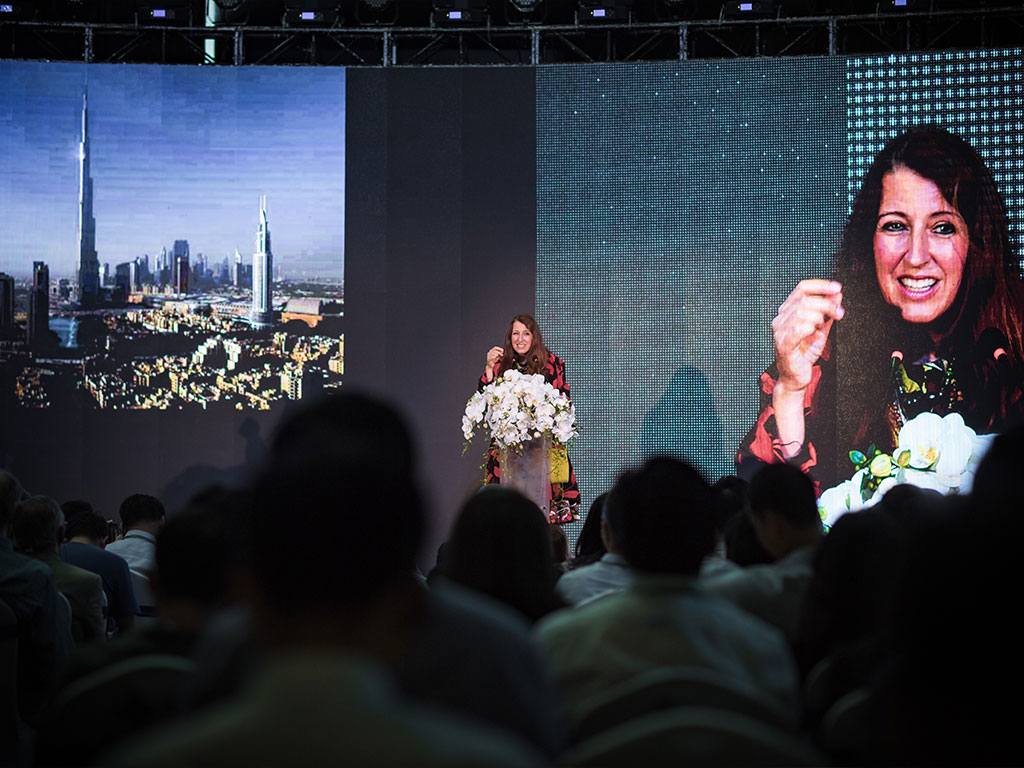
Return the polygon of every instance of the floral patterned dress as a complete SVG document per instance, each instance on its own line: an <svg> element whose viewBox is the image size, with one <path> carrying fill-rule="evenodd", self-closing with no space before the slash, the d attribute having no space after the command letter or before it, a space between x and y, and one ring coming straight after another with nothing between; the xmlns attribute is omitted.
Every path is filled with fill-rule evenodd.
<svg viewBox="0 0 1024 768"><path fill-rule="evenodd" d="M569 480L565 483L551 483L550 489L550 520L554 523L566 523L578 518L579 513L580 495L575 473L570 459L569 464ZM547 382L568 397L569 387L565 378L565 365L561 359L549 352L547 361L541 372ZM488 449L485 484L501 483L501 471L497 446L492 442ZM478 391L482 391L489 382L482 375L478 382ZM500 368L500 362L494 366L493 373L496 379Z"/></svg>

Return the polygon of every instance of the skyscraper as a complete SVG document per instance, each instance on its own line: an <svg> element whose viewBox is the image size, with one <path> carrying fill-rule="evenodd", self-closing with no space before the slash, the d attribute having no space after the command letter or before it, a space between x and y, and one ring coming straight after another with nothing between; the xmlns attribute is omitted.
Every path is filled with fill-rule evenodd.
<svg viewBox="0 0 1024 768"><path fill-rule="evenodd" d="M266 212L266 200L264 195L260 200L260 221L255 242L255 251L253 256L252 293L251 319L254 324L267 324L273 322L272 291L273 259L271 248L271 241Z"/></svg>
<svg viewBox="0 0 1024 768"><path fill-rule="evenodd" d="M174 291L179 294L187 294L189 282L189 246L187 240L175 240L173 248L173 281Z"/></svg>
<svg viewBox="0 0 1024 768"><path fill-rule="evenodd" d="M82 137L80 145L79 243L80 251L80 261L78 279L79 304L86 309L95 307L99 303L100 289L99 265L95 239L95 220L93 214L93 182L91 177L89 148L87 92L83 93L82 125Z"/></svg>
<svg viewBox="0 0 1024 768"><path fill-rule="evenodd" d="M33 280L29 295L29 305L27 334L29 346L37 346L48 337L49 325L49 272L48 267L43 261L35 261L33 265Z"/></svg>
<svg viewBox="0 0 1024 768"><path fill-rule="evenodd" d="M7 339L12 338L14 329L14 278L0 271L0 339Z"/></svg>

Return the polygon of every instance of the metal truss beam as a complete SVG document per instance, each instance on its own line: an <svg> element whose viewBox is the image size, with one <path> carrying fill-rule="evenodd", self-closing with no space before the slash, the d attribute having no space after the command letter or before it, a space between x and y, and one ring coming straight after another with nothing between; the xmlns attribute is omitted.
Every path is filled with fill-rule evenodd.
<svg viewBox="0 0 1024 768"><path fill-rule="evenodd" d="M0 21L0 58L225 65L294 64L329 66L474 66L537 65L572 62L648 61L702 58L732 58L880 53L941 48L1014 47L1024 38L1024 7L1014 6L916 12L729 19L667 21L636 23L492 26L476 27L367 27L296 28L245 26L208 27L30 21Z"/></svg>

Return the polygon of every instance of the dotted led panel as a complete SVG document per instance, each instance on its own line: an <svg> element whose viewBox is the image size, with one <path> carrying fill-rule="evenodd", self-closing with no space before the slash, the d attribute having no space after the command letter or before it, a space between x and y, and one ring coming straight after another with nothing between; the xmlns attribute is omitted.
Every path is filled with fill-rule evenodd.
<svg viewBox="0 0 1024 768"><path fill-rule="evenodd" d="M537 314L548 346L565 360L581 431L571 449L585 505L611 484L617 472L653 453L686 456L714 479L732 471L734 450L757 416L759 376L773 357L769 325L783 299L802 277L828 277L847 207L845 82L842 59L702 61L629 65L552 66L537 70Z"/></svg>
<svg viewBox="0 0 1024 768"><path fill-rule="evenodd" d="M1024 51L1017 49L1003 50L957 51L919 53L848 59L846 65L847 128L849 145L848 194L851 203L873 158L887 140L916 125L938 125L967 139L987 163L1007 205L1011 235L1019 253L1024 234L1024 141Z"/></svg>

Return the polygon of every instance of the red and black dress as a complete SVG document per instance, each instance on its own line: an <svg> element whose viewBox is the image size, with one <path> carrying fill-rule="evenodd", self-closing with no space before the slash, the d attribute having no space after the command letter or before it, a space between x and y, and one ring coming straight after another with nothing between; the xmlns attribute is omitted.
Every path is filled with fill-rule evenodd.
<svg viewBox="0 0 1024 768"><path fill-rule="evenodd" d="M565 483L551 483L550 522L565 523L578 518L580 495L574 470L570 459L569 464L569 481ZM546 381L562 393L569 397L569 387L565 378L565 366L562 360L549 351L547 362L541 371ZM497 446L492 442L488 449L485 484L500 483L501 471ZM478 382L478 391L482 391L489 382L482 375ZM493 374L496 379L499 375L500 361L494 365ZM521 371L523 367L517 362L517 366Z"/></svg>

